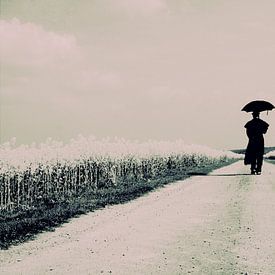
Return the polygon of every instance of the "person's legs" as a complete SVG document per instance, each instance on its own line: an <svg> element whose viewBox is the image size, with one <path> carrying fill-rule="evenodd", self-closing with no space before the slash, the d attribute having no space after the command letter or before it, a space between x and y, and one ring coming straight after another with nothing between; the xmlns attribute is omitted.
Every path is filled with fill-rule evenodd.
<svg viewBox="0 0 275 275"><path fill-rule="evenodd" d="M251 174L255 174L256 172L256 158L254 157L252 158L251 159Z"/></svg>
<svg viewBox="0 0 275 275"><path fill-rule="evenodd" d="M263 159L263 155L258 155L256 161L257 162L256 169L257 174L260 174L262 169Z"/></svg>

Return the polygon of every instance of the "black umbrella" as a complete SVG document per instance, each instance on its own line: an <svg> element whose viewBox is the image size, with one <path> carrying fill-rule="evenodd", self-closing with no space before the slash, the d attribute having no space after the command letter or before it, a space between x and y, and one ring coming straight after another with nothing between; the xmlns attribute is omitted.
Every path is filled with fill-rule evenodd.
<svg viewBox="0 0 275 275"><path fill-rule="evenodd" d="M253 101L245 105L242 109L242 111L251 112L259 112L271 110L274 108L275 108L274 105L269 102L261 100L255 100L257 101Z"/></svg>

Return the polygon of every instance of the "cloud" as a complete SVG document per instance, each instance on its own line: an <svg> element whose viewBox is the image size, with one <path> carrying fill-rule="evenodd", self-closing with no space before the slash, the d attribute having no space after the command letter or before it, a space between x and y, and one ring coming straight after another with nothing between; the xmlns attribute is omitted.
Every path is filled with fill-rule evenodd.
<svg viewBox="0 0 275 275"><path fill-rule="evenodd" d="M121 85L120 76L115 72L106 70L100 71L88 56L91 49L86 49L80 46L74 35L68 34L61 34L43 29L43 27L33 23L25 23L15 18L11 20L0 20L1 57L3 82L2 85L3 94L9 97L26 96L30 98L39 100L43 96L46 101L48 96L58 94L60 99L70 95L75 97L105 91L111 91ZM60 102L55 101L57 105Z"/></svg>
<svg viewBox="0 0 275 275"><path fill-rule="evenodd" d="M59 34L44 30L41 26L31 23L24 23L15 18L8 21L4 20L0 20L1 55L1 59L4 64L15 66L33 67L55 65L63 62L67 63L80 58L80 52L74 36L66 34Z"/></svg>
<svg viewBox="0 0 275 275"><path fill-rule="evenodd" d="M91 88L102 91L103 88L107 92L111 90L115 87L120 87L121 83L121 79L119 75L117 73L111 72L101 72L91 69L89 70L82 70L78 72L75 73L77 79L79 80L78 83L72 83L72 85L76 85L75 89L80 89L83 91L89 91Z"/></svg>
<svg viewBox="0 0 275 275"><path fill-rule="evenodd" d="M41 2L39 14L33 5L28 7L29 14L21 17L33 22L29 23L17 20L0 21L2 74L1 92L6 98L1 97L4 112L6 137L14 135L25 136L29 131L29 140L33 140L34 129L45 133L51 126L46 127L38 121L38 114L48 125L58 125L58 129L52 130L53 136L57 134L62 127L68 131L67 137L74 130L84 129L100 135L121 133L125 137L176 137L182 135L187 139L210 144L240 144L239 132L248 116L240 111L242 105L253 99L261 98L274 101L274 49L273 13L262 4L247 11L247 4L242 4L237 11L233 3L211 4L199 1L135 0L108 0L82 1L69 7L66 0L60 0L58 5L47 6L47 21L41 12L46 6ZM25 121L29 120L29 128L19 131L24 123L25 111ZM202 135L201 126L212 130ZM228 134L228 139L224 139L224 134Z"/></svg>
<svg viewBox="0 0 275 275"><path fill-rule="evenodd" d="M110 6L118 12L121 12L126 15L131 16L149 16L157 14L168 11L168 6L165 0L106 0L105 6Z"/></svg>

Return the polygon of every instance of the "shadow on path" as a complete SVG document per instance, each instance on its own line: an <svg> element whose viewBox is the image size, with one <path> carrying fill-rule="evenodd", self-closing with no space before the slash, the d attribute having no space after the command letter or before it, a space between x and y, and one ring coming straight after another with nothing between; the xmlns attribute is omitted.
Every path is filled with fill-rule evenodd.
<svg viewBox="0 0 275 275"><path fill-rule="evenodd" d="M245 173L247 174L243 173L227 174L211 174L203 173L195 172L192 172L188 173L188 175L193 176L210 176L214 177L221 176L242 176L246 175L249 176L247 175L251 176L251 174Z"/></svg>

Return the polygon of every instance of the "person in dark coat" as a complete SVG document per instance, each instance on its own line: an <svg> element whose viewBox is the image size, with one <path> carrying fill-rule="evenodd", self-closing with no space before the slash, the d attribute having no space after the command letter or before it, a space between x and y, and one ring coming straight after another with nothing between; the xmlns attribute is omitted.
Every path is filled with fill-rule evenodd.
<svg viewBox="0 0 275 275"><path fill-rule="evenodd" d="M252 113L253 119L246 123L244 127L246 128L246 133L249 139L248 145L246 150L245 159L244 161L246 165L250 164L251 166L251 174L261 174L263 160L264 150L264 137L263 135L267 132L269 125L269 124L259 118L259 112L254 112Z"/></svg>

